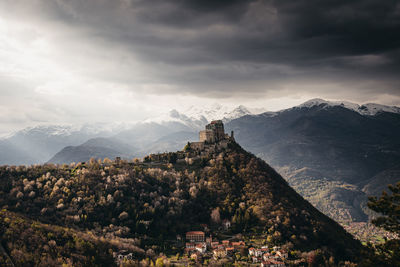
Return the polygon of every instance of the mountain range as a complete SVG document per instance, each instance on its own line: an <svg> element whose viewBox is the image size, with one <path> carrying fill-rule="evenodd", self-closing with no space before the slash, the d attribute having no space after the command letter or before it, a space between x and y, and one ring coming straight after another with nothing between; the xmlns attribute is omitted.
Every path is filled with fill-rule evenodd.
<svg viewBox="0 0 400 267"><path fill-rule="evenodd" d="M227 128L235 131L236 138L242 146L267 161L283 175L293 187L322 211L338 221L342 222L355 221L368 221L368 214L365 207L367 195L380 193L390 183L398 182L399 178L398 174L400 159L400 113L398 107L389 107L372 104L360 106L351 103L331 102L315 99L296 107L282 111L239 118L228 123Z"/></svg>
<svg viewBox="0 0 400 267"><path fill-rule="evenodd" d="M65 163L88 161L91 157L112 159L118 156L129 159L152 153L180 150L189 141L197 141L198 131L213 119L223 119L227 131L233 130L237 141L245 148L268 162L301 194L319 209L339 222L367 221L370 215L365 206L367 195L378 194L390 183L397 181L400 168L400 108L374 104L360 105L343 101L332 102L319 99L312 99L298 106L275 112L259 112L264 110L251 110L243 106L229 108L218 105L203 108L193 107L183 111L172 110L167 114L134 124L93 125L81 127L63 126L44 126L26 129L0 141L0 164Z"/></svg>

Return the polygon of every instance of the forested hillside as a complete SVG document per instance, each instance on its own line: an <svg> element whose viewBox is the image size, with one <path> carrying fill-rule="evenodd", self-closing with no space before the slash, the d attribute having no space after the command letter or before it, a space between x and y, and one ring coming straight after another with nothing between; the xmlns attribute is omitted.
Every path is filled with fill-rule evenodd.
<svg viewBox="0 0 400 267"><path fill-rule="evenodd" d="M91 260L98 261L101 247L94 249L82 248L74 238L80 230L93 237L87 242L99 242L115 250L121 245L134 251L137 260L156 253L175 253L180 251L169 241L187 231L200 228L202 223L217 228L216 222L211 217L211 213L217 210L221 219L232 220L232 233L255 236L267 245L286 244L300 251L322 250L326 258L332 256L336 260L356 260L362 246L336 223L321 213L290 188L284 179L263 161L241 149L236 143L231 143L228 149L200 157L188 158L177 163L173 153L162 155L157 163L148 156L145 162L116 162L108 160L66 165L4 166L0 168L0 205L3 209L1 221L2 244L16 264L40 262L46 257L59 262L71 262L84 265L86 249L97 255ZM52 240L61 246L70 248L63 254L49 253L43 244ZM18 237L14 235L17 231L43 235L33 240L28 233ZM39 247L36 254L29 251L31 246ZM60 241L60 230L64 235ZM39 221L31 224L30 220ZM43 222L49 226L43 227Z"/></svg>

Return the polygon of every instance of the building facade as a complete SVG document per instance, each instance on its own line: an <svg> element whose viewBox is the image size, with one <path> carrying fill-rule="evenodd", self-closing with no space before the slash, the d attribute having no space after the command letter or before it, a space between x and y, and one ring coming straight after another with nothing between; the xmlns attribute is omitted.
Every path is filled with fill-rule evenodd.
<svg viewBox="0 0 400 267"><path fill-rule="evenodd" d="M205 240L205 233L201 231L191 231L186 233L186 240L190 242L204 242Z"/></svg>
<svg viewBox="0 0 400 267"><path fill-rule="evenodd" d="M200 142L214 143L222 140L225 139L225 134L223 122L220 120L215 120L210 123L211 124L206 125L206 129L200 132L199 134Z"/></svg>

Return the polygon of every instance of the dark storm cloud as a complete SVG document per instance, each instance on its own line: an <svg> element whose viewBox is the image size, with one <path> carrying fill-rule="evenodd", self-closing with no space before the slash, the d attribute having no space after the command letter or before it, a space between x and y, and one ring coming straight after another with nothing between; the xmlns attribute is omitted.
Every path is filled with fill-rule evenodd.
<svg viewBox="0 0 400 267"><path fill-rule="evenodd" d="M83 29L88 40L110 47L109 53L113 54L113 49L121 49L148 64L153 74L151 79L176 84L193 94L215 91L215 87L230 93L240 92L245 86L248 91L271 90L276 89L288 82L293 83L300 82L339 83L344 87L347 80L349 85L365 80L380 85L379 90L385 90L392 94L399 95L399 83L400 59L399 55L400 39L400 1L384 0L370 0L354 1L336 0L322 1L312 0L242 1L222 0L218 1L160 0L99 0L41 1L37 0L30 6L36 12L52 21ZM118 77L125 82L129 81L131 74L128 67L121 67L120 72L109 76ZM246 87L248 81L258 82L259 86ZM364 91L371 93L371 88ZM25 1L14 1L20 4Z"/></svg>

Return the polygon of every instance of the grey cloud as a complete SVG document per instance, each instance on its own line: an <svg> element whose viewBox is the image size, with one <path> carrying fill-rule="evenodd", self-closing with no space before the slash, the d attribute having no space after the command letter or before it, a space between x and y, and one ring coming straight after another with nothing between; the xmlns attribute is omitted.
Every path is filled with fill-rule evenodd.
<svg viewBox="0 0 400 267"><path fill-rule="evenodd" d="M246 96L251 96L252 91L257 98L259 93L270 90L278 90L288 83L296 90L296 82L307 84L329 83L344 87L360 84L354 89L372 96L384 92L400 96L399 85L400 7L397 0L360 0L356 1L334 0L330 1L302 0L297 1L281 0L228 1L140 0L91 0L23 1L19 0L9 5L47 23L60 23L72 28L85 29L83 39L92 43L94 48L102 46L102 50L112 55L126 54L126 59L115 72L106 67L103 72L87 73L101 79L109 79L131 85L134 90L139 82L149 82L175 84L178 91L185 87L185 93L221 97L225 95L239 94L246 88ZM139 60L148 76L135 75L130 69L129 62ZM372 91L365 81L382 86ZM173 86L170 91L159 93L173 93ZM111 60L119 60L110 56Z"/></svg>

